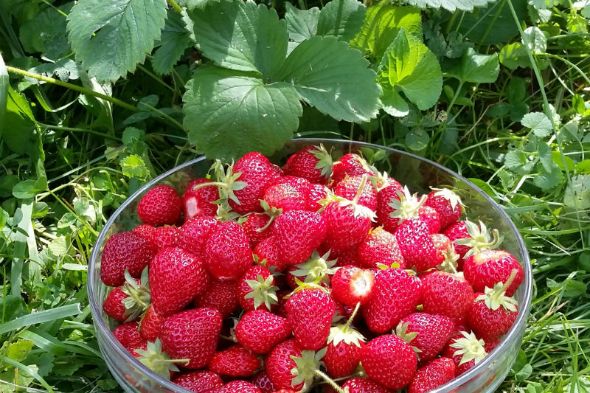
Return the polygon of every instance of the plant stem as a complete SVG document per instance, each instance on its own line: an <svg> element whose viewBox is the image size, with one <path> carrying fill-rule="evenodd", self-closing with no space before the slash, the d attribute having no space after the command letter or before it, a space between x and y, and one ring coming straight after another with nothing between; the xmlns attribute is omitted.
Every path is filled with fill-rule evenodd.
<svg viewBox="0 0 590 393"><path fill-rule="evenodd" d="M350 326L357 314L360 308L361 304L360 302L357 302L354 309L352 313L348 319L345 325L345 327L344 329L346 330L351 327Z"/></svg>
<svg viewBox="0 0 590 393"><path fill-rule="evenodd" d="M183 9L178 3L176 0L168 0L168 3L176 12L181 13L182 13Z"/></svg>
<svg viewBox="0 0 590 393"><path fill-rule="evenodd" d="M337 384L327 375L321 371L316 369L315 371L314 369L314 373L321 378L339 393L345 393L345 391Z"/></svg>
<svg viewBox="0 0 590 393"><path fill-rule="evenodd" d="M18 74L23 76L70 89L86 95L97 97L130 111L137 112L138 108L119 99L94 91L88 88L66 82L42 75L33 73L11 66L6 66L7 71L10 73Z"/></svg>

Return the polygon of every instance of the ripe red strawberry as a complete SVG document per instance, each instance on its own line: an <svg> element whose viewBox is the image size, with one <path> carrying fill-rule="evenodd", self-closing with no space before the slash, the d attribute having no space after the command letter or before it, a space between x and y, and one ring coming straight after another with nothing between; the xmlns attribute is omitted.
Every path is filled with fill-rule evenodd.
<svg viewBox="0 0 590 393"><path fill-rule="evenodd" d="M415 311L417 305L421 302L422 296L422 283L418 277L400 269L387 269L378 271L375 276L375 285L373 289L373 295L366 305L362 306L362 313L367 325L372 332L381 334L391 330L399 323L401 319Z"/></svg>
<svg viewBox="0 0 590 393"><path fill-rule="evenodd" d="M396 180L392 178L388 178L384 186L382 186L378 192L378 196L377 215L379 223L381 223L386 230L393 233L397 227L398 223L398 218L394 217L393 214L396 209L392 206L396 206L392 202L400 199L399 195L403 192L403 186Z"/></svg>
<svg viewBox="0 0 590 393"><path fill-rule="evenodd" d="M456 368L455 363L449 358L441 357L443 358L434 359L417 370L416 374L408 389L408 393L428 393L455 378Z"/></svg>
<svg viewBox="0 0 590 393"><path fill-rule="evenodd" d="M355 377L347 380L342 386L343 389L349 393L390 393L390 390L367 378L361 378Z"/></svg>
<svg viewBox="0 0 590 393"><path fill-rule="evenodd" d="M399 225L395 233L397 241L406 265L410 267L414 267L417 272L422 272L435 267L441 262L436 259L436 249L426 225L422 220L414 218L405 220Z"/></svg>
<svg viewBox="0 0 590 393"><path fill-rule="evenodd" d="M247 349L238 345L236 345L222 351L215 353L209 364L209 369L219 375L233 377L248 377L254 375L261 366L260 360L251 352Z"/></svg>
<svg viewBox="0 0 590 393"><path fill-rule="evenodd" d="M288 266L281 260L280 255L279 249L276 244L275 238L274 236L270 236L258 243L255 248L253 253L258 263L262 265L267 267L271 272L279 273L284 271Z"/></svg>
<svg viewBox="0 0 590 393"><path fill-rule="evenodd" d="M429 233L438 233L440 230L440 218L438 212L433 208L425 205L427 197L426 195L419 196L416 194L411 194L407 187L404 187L402 192L398 194L398 198L392 198L389 203L389 206L392 210L389 217L399 220L393 226L397 227L406 220L417 219L425 223Z"/></svg>
<svg viewBox="0 0 590 393"><path fill-rule="evenodd" d="M135 350L140 348L144 348L147 344L146 340L142 338L139 332L137 322L128 322L122 324L118 326L113 330L113 334L117 340L121 343L121 345L135 356Z"/></svg>
<svg viewBox="0 0 590 393"><path fill-rule="evenodd" d="M516 320L518 313L518 302L512 297L506 296L506 291L510 284L511 280L516 274L516 269L506 283L498 283L492 288L486 288L484 293L477 293L473 302L467 314L467 320L468 324L478 336L482 338L487 342L492 342L497 341L500 337L508 332Z"/></svg>
<svg viewBox="0 0 590 393"><path fill-rule="evenodd" d="M280 176L280 169L274 165L263 155L257 152L251 152L246 154L235 162L231 171L236 175L240 174L237 180L245 186L238 190L234 190L233 193L239 202L238 204L233 198L229 198L229 204L234 211L240 214L262 210L259 201L262 197L267 186Z"/></svg>
<svg viewBox="0 0 590 393"><path fill-rule="evenodd" d="M156 227L153 232L153 238L152 243L160 250L167 247L174 247L178 245L179 237L179 228L175 226L165 225L166 226Z"/></svg>
<svg viewBox="0 0 590 393"><path fill-rule="evenodd" d="M302 350L293 338L279 344L272 350L266 359L265 364L265 370L268 377L272 383L275 389L292 389L299 390L303 387L303 383L297 384L293 387L292 382L294 378L292 371L296 366L294 358L301 356Z"/></svg>
<svg viewBox="0 0 590 393"><path fill-rule="evenodd" d="M470 249L470 247L466 245L462 245L457 243L458 240L463 239L470 238L465 221L459 221L453 224L452 224L445 229L443 233L446 236L453 242L456 251L462 259ZM459 267L463 266L460 261Z"/></svg>
<svg viewBox="0 0 590 393"><path fill-rule="evenodd" d="M474 297L474 293L468 282L464 280L461 274L454 274L436 271L424 276L422 280L424 290L423 297L423 309L426 313L445 315L451 318L457 323L461 323L464 319Z"/></svg>
<svg viewBox="0 0 590 393"><path fill-rule="evenodd" d="M198 256L202 256L204 252L204 248L207 240L215 227L218 225L218 221L212 217L199 216L188 220L179 228L179 240L178 244L190 252Z"/></svg>
<svg viewBox="0 0 590 393"><path fill-rule="evenodd" d="M284 213L279 216L274 223L273 234L281 259L285 264L292 265L306 261L311 255L314 250L325 240L327 228L326 224L322 216L316 212L300 211L293 210Z"/></svg>
<svg viewBox="0 0 590 393"><path fill-rule="evenodd" d="M335 305L329 294L322 289L312 288L303 288L294 293L287 301L285 307L287 314L287 318L293 330L294 336L301 349L317 350L325 346L329 335L332 318L335 312Z"/></svg>
<svg viewBox="0 0 590 393"><path fill-rule="evenodd" d="M220 223L213 229L205 245L205 266L210 274L218 280L227 280L231 281L236 280L244 274L253 263L252 254L247 236L242 227L238 223L231 221Z"/></svg>
<svg viewBox="0 0 590 393"><path fill-rule="evenodd" d="M160 338L165 352L173 359L189 359L188 363L183 366L190 369L198 369L204 367L209 363L215 352L221 329L222 321L221 316L217 310L209 308L199 308L178 313L167 318L162 325Z"/></svg>
<svg viewBox="0 0 590 393"><path fill-rule="evenodd" d="M371 379L390 389L400 389L410 383L416 372L418 360L412 348L400 338L394 335L389 334L377 337L366 344L361 355L361 361L367 375Z"/></svg>
<svg viewBox="0 0 590 393"><path fill-rule="evenodd" d="M155 226L166 225L173 225L179 220L182 209L182 201L173 187L163 184L155 186L146 192L139 201L137 208L137 214L142 223Z"/></svg>
<svg viewBox="0 0 590 393"><path fill-rule="evenodd" d="M372 225L371 220L374 214L371 210L352 201L342 199L337 201L330 202L322 213L327 228L326 239L326 245L336 253L340 253L350 248L356 247L367 235Z"/></svg>
<svg viewBox="0 0 590 393"><path fill-rule="evenodd" d="M154 248L157 248L157 246L154 242L155 233L156 231L156 227L150 225L144 224L140 224L133 229L132 232L137 234L147 240L153 244L154 244Z"/></svg>
<svg viewBox="0 0 590 393"><path fill-rule="evenodd" d="M321 145L319 146L307 146L289 157L285 165L284 170L286 175L296 176L304 178L313 183L324 184L326 183L332 172L332 158L327 150Z"/></svg>
<svg viewBox="0 0 590 393"><path fill-rule="evenodd" d="M311 185L306 179L290 176L284 176L276 180L266 188L261 202L265 211L270 211L279 209L283 212L291 210L307 210L308 204L308 196L310 191Z"/></svg>
<svg viewBox="0 0 590 393"><path fill-rule="evenodd" d="M336 259L336 266L340 267L347 266L352 266L361 267L358 258L358 247L353 247L346 250L333 251L328 248L326 244L323 244L320 249L323 251L330 251L330 256Z"/></svg>
<svg viewBox="0 0 590 393"><path fill-rule="evenodd" d="M270 218L267 214L258 213L254 213L246 216L246 220L241 224L250 242L250 245L252 249L261 241L266 238L270 236L272 231L272 224L267 226Z"/></svg>
<svg viewBox="0 0 590 393"><path fill-rule="evenodd" d="M265 372L263 371L255 376L255 377L252 381L252 383L258 387L262 392L263 393L274 393L275 391L274 387L272 383Z"/></svg>
<svg viewBox="0 0 590 393"><path fill-rule="evenodd" d="M439 270L445 271L451 273L456 273L458 269L458 262L460 257L455 251L454 245L448 237L442 234L432 234L431 236L436 252L436 260L440 261L436 267Z"/></svg>
<svg viewBox="0 0 590 393"><path fill-rule="evenodd" d="M358 332L350 327L348 323L347 324L338 326L331 328L330 335L328 342L326 353L323 360L328 375L333 378L340 378L348 376L354 373L359 364L364 343L364 337Z"/></svg>
<svg viewBox="0 0 590 393"><path fill-rule="evenodd" d="M325 186L318 184L312 184L309 191L308 198L308 204L306 210L313 211L317 211L322 208L320 201L326 198L328 190Z"/></svg>
<svg viewBox="0 0 590 393"><path fill-rule="evenodd" d="M456 368L456 375L459 376L473 367L487 356L484 340L480 339L472 332L460 331L451 339L442 356L450 358L454 361Z"/></svg>
<svg viewBox="0 0 590 393"><path fill-rule="evenodd" d="M334 163L332 168L333 172L332 175L332 179L334 183L338 183L347 176L360 176L365 174L370 175L373 173L370 167L365 159L354 153L349 153L342 156L338 161Z"/></svg>
<svg viewBox="0 0 590 393"><path fill-rule="evenodd" d="M160 315L165 316L172 314L181 310L203 292L207 288L208 277L202 262L199 258L183 249L178 247L171 247L159 251L152 261L149 270L149 281L151 293L151 298L153 306Z"/></svg>
<svg viewBox="0 0 590 393"><path fill-rule="evenodd" d="M334 194L341 197L352 201L359 192L361 193L357 199L359 204L364 206L374 211L377 209L377 192L371 181L363 180L363 176L346 176L344 179L337 183L334 189ZM362 182L364 187L359 191Z"/></svg>
<svg viewBox="0 0 590 393"><path fill-rule="evenodd" d="M156 252L155 247L147 240L135 233L131 232L121 232L112 235L107 241L103 250L101 261L101 268L100 272L103 283L109 286L121 286L125 281L124 273L127 270L132 277L138 278L146 266L150 263Z"/></svg>
<svg viewBox="0 0 590 393"><path fill-rule="evenodd" d="M432 191L428 195L425 205L434 208L438 213L440 221L440 226L442 230L459 221L462 213L462 208L463 206L460 197L450 189L442 189L432 188Z"/></svg>
<svg viewBox="0 0 590 393"><path fill-rule="evenodd" d="M278 299L276 295L277 288L275 284L274 278L270 271L265 266L255 265L248 269L244 275L238 280L238 291L239 301L242 308L247 311L260 308L270 311L273 304L278 304Z"/></svg>
<svg viewBox="0 0 590 393"><path fill-rule="evenodd" d="M184 220L187 220L199 216L208 216L212 217L216 215L218 206L215 202L220 198L218 190L215 185L207 186L201 186L201 184L206 184L212 181L203 177L190 181L183 195Z"/></svg>
<svg viewBox="0 0 590 393"><path fill-rule="evenodd" d="M207 307L218 310L223 318L226 318L239 308L239 304L237 286L237 282L225 281L211 280L207 288L201 296L197 298L195 305L202 308Z"/></svg>
<svg viewBox="0 0 590 393"><path fill-rule="evenodd" d="M123 302L128 296L123 290L123 287L117 287L110 291L103 303L103 309L106 314L110 317L119 322L125 321L128 317L127 310Z"/></svg>
<svg viewBox="0 0 590 393"><path fill-rule="evenodd" d="M405 262L395 236L381 227L370 230L368 235L359 245L357 251L357 260L362 267L369 268L376 268L378 264L382 264L390 266L394 263L398 264L400 268L405 268Z"/></svg>
<svg viewBox="0 0 590 393"><path fill-rule="evenodd" d="M139 330L141 335L145 340L150 341L154 341L160 336L161 326L164 320L165 319L155 311L154 307L150 305L147 309L141 320L139 324Z"/></svg>
<svg viewBox="0 0 590 393"><path fill-rule="evenodd" d="M432 360L442 351L449 340L455 332L455 324L451 318L441 315L418 312L409 315L402 320L396 329L396 334L407 342L419 351L417 354L421 362Z"/></svg>
<svg viewBox="0 0 590 393"><path fill-rule="evenodd" d="M286 318L276 315L264 310L255 310L246 312L239 321L236 327L235 332L237 340L241 345L255 353L261 354L265 354L271 351L273 347L286 339L291 333L291 328Z"/></svg>
<svg viewBox="0 0 590 393"><path fill-rule="evenodd" d="M332 296L337 302L350 306L354 306L358 303L364 304L370 299L375 283L375 275L372 270L362 269L352 266L345 266L338 269L331 278Z"/></svg>
<svg viewBox="0 0 590 393"><path fill-rule="evenodd" d="M210 371L194 371L180 374L174 377L172 382L194 393L212 393L223 386L223 382L220 376Z"/></svg>
<svg viewBox="0 0 590 393"><path fill-rule="evenodd" d="M256 386L249 382L240 380L236 380L231 382L230 382L214 392L215 393L262 393L262 391Z"/></svg>
<svg viewBox="0 0 590 393"><path fill-rule="evenodd" d="M514 256L507 252L502 250L484 250L467 257L464 262L463 271L466 279L472 286L475 291L483 292L485 288L492 288L498 283L506 282L513 271L515 271L515 275L509 287L506 291L506 295L512 296L523 281L524 275L523 269Z"/></svg>

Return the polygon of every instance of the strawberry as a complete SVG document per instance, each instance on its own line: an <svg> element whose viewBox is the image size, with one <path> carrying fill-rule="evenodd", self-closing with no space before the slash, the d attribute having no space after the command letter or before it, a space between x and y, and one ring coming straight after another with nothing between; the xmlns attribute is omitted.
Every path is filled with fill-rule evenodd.
<svg viewBox="0 0 590 393"><path fill-rule="evenodd" d="M258 243L255 248L253 252L255 259L260 264L267 267L271 272L277 273L282 272L286 269L287 265L281 260L279 250L276 244L275 236L270 236Z"/></svg>
<svg viewBox="0 0 590 393"><path fill-rule="evenodd" d="M150 305L147 309L141 320L139 324L139 330L141 335L145 340L150 341L154 341L160 336L161 326L164 320L165 319L155 311L154 307Z"/></svg>
<svg viewBox="0 0 590 393"><path fill-rule="evenodd" d="M334 189L334 194L343 198L350 200L355 199L356 194L360 192L360 196L357 199L359 204L364 206L374 211L377 209L377 192L371 181L363 180L363 176L346 176L344 179L337 183ZM363 186L359 191L362 182Z"/></svg>
<svg viewBox="0 0 590 393"><path fill-rule="evenodd" d="M436 210L439 216L441 229L443 230L459 221L460 217L461 217L463 205L459 196L450 189L446 189L430 188L433 190L428 194L425 205L430 207Z"/></svg>
<svg viewBox="0 0 590 393"><path fill-rule="evenodd" d="M207 288L201 296L197 298L195 305L198 307L206 307L213 308L219 311L223 319L226 318L239 308L239 304L237 286L237 282L212 280L211 281Z"/></svg>
<svg viewBox="0 0 590 393"><path fill-rule="evenodd" d="M183 366L190 369L198 369L204 367L209 363L215 352L221 329L222 321L221 315L217 310L209 308L199 308L178 313L167 318L162 325L160 337L165 351L171 357L175 359L186 359L189 361Z"/></svg>
<svg viewBox="0 0 590 393"><path fill-rule="evenodd" d="M445 229L443 233L446 236L452 241L456 252L463 258L465 254L469 251L470 247L466 245L462 245L456 242L462 239L466 239L470 237L467 227L466 221L459 221L453 224L452 224ZM460 269L462 266L461 259L459 262Z"/></svg>
<svg viewBox="0 0 590 393"><path fill-rule="evenodd" d="M128 313L126 308L124 304L124 300L129 296L123 291L123 287L116 287L111 290L107 296L103 303L103 309L106 314L110 317L119 322L125 321L128 317Z"/></svg>
<svg viewBox="0 0 590 393"><path fill-rule="evenodd" d="M477 293L467 315L467 320L468 324L478 336L482 338L487 342L492 342L508 332L516 320L518 313L518 302L512 297L506 295L507 290L511 285L512 280L516 275L516 269L506 283L499 282L492 288L485 288L485 293Z"/></svg>
<svg viewBox="0 0 590 393"><path fill-rule="evenodd" d="M135 350L140 348L144 348L147 344L147 341L141 337L139 331L137 322L126 322L116 327L113 331L114 337L118 340L121 345L135 356L136 355Z"/></svg>
<svg viewBox="0 0 590 393"><path fill-rule="evenodd" d="M330 275L334 274L335 272L334 266L336 265L336 261L330 258L330 253L329 251L323 255L321 255L315 250L309 260L304 263L291 267L287 276L287 284L294 290L298 285L298 280L308 283L318 284L324 286L328 286L330 283Z"/></svg>
<svg viewBox="0 0 590 393"><path fill-rule="evenodd" d="M377 197L378 204L377 205L377 213L378 221L389 232L393 233L397 227L398 223L398 218L394 217L395 208L392 206L396 206L391 202L401 199L399 195L403 194L404 187L399 182L392 178L388 178L383 186L379 189Z"/></svg>
<svg viewBox="0 0 590 393"><path fill-rule="evenodd" d="M322 214L327 226L326 241L326 245L334 252L339 253L351 248L356 247L367 235L372 225L372 220L374 216L374 212L364 206L360 205L355 201L351 201L338 197L334 197L327 205Z"/></svg>
<svg viewBox="0 0 590 393"><path fill-rule="evenodd" d="M366 373L369 378L390 389L400 389L411 382L416 372L418 360L411 346L395 335L387 334L375 338L366 344L361 355L361 361Z"/></svg>
<svg viewBox="0 0 590 393"><path fill-rule="evenodd" d="M153 244L155 249L159 248L155 245L154 240L156 229L156 227L150 225L144 224L140 224L133 229L132 232L137 234L147 240Z"/></svg>
<svg viewBox="0 0 590 393"><path fill-rule="evenodd" d="M153 232L153 238L152 243L160 250L167 247L174 247L178 245L179 237L179 228L175 226L165 225L166 226L156 227Z"/></svg>
<svg viewBox="0 0 590 393"><path fill-rule="evenodd" d="M274 346L283 341L291 335L291 328L286 318L276 315L264 310L256 310L246 312L239 321L236 327L235 332L237 340L241 345L257 354L265 354L271 351Z"/></svg>
<svg viewBox="0 0 590 393"><path fill-rule="evenodd" d="M417 312L405 317L396 328L396 334L407 342L413 347L417 349L417 354L420 361L428 361L435 358L443 349L455 331L455 325L452 319L442 315L440 315Z"/></svg>
<svg viewBox="0 0 590 393"><path fill-rule="evenodd" d="M442 356L450 358L454 361L456 368L456 376L460 375L472 368L487 356L484 340L480 339L472 332L460 331L451 339Z"/></svg>
<svg viewBox="0 0 590 393"><path fill-rule="evenodd" d="M302 287L294 292L287 302L285 307L287 314L287 318L293 330L294 336L300 348L305 349L317 350L325 346L329 335L332 318L335 312L335 305L329 294L322 289L310 287Z"/></svg>
<svg viewBox="0 0 590 393"><path fill-rule="evenodd" d="M308 202L306 210L313 211L317 211L322 208L320 201L326 198L328 190L325 186L318 184L311 184L308 196L307 197Z"/></svg>
<svg viewBox="0 0 590 393"><path fill-rule="evenodd" d="M255 265L248 269L238 282L238 295L240 304L243 309L247 311L261 308L270 311L272 305L278 303L278 299L276 295L277 288L275 285L274 278L270 271L265 266Z"/></svg>
<svg viewBox="0 0 590 393"><path fill-rule="evenodd" d="M405 220L399 225L395 233L398 244L405 262L406 266L413 267L419 272L423 272L438 265L441 261L437 260L436 255L436 249L426 225L422 220L414 218Z"/></svg>
<svg viewBox="0 0 590 393"><path fill-rule="evenodd" d="M186 220L200 216L207 216L212 217L216 215L218 206L215 202L219 199L219 193L217 188L215 185L205 186L201 186L211 182L211 180L204 178L200 178L190 181L182 197L184 212L184 218Z"/></svg>
<svg viewBox="0 0 590 393"><path fill-rule="evenodd" d="M105 285L117 287L122 285L125 281L125 271L127 270L132 277L138 278L146 266L150 263L156 252L155 247L147 240L135 233L131 232L120 232L112 235L107 241L104 247L101 258L101 267L100 271L101 279Z"/></svg>
<svg viewBox="0 0 590 393"><path fill-rule="evenodd" d="M436 257L437 262L440 261L436 267L438 270L445 271L451 273L457 273L458 263L460 256L455 252L455 248L453 244L450 239L446 236L442 234L432 234L431 237L433 243L436 251Z"/></svg>
<svg viewBox="0 0 590 393"><path fill-rule="evenodd" d="M291 176L285 176L276 180L266 188L262 199L261 204L265 211L279 210L282 212L293 210L307 210L308 204L308 195L310 191L311 183L305 179Z"/></svg>
<svg viewBox="0 0 590 393"><path fill-rule="evenodd" d="M345 266L338 269L331 278L332 296L336 301L345 305L353 306L359 303L364 304L370 299L374 287L375 279L375 274L370 270L361 269L353 266Z"/></svg>
<svg viewBox="0 0 590 393"><path fill-rule="evenodd" d="M474 293L468 282L464 280L461 274L454 274L443 272L435 271L423 277L422 281L424 290L423 297L423 311L427 313L445 315L452 319L457 323L461 323L464 319L474 297Z"/></svg>
<svg viewBox="0 0 590 393"><path fill-rule="evenodd" d="M142 223L155 226L166 225L173 225L179 220L182 209L182 201L173 187L164 184L160 184L153 187L144 194L137 205L137 214Z"/></svg>
<svg viewBox="0 0 590 393"><path fill-rule="evenodd" d="M261 241L270 236L272 230L272 226L268 225L270 218L268 215L260 213L254 213L246 216L245 222L242 222L242 226L250 242L251 248L255 248L256 245Z"/></svg>
<svg viewBox="0 0 590 393"><path fill-rule="evenodd" d="M420 302L422 298L422 289L423 285L418 277L404 270L398 269L378 270L375 276L375 284L372 297L362 308L362 314L368 327L372 332L381 334L389 331L397 325L401 319L415 311L416 307Z"/></svg>
<svg viewBox="0 0 590 393"><path fill-rule="evenodd" d="M331 328L326 353L323 359L326 369L328 375L333 378L340 378L353 374L359 364L364 343L364 337L358 332L350 327L350 321L345 324Z"/></svg>
<svg viewBox="0 0 590 393"><path fill-rule="evenodd" d="M153 306L158 313L164 316L172 314L181 310L190 303L206 289L208 280L207 274L200 259L183 249L178 247L170 247L162 250L155 256L150 266L149 273L149 280L151 292L151 298Z"/></svg>
<svg viewBox="0 0 590 393"><path fill-rule="evenodd" d="M332 171L332 180L337 183L344 179L347 175L350 176L361 176L365 174L369 175L374 174L367 162L362 157L357 154L353 153L349 153L342 156L338 161L333 164Z"/></svg>
<svg viewBox="0 0 590 393"><path fill-rule="evenodd" d="M263 393L274 393L275 391L274 387L272 383L265 372L263 371L255 376L255 377L252 381L252 383L258 387L262 392Z"/></svg>
<svg viewBox="0 0 590 393"><path fill-rule="evenodd" d="M325 239L327 229L326 224L322 216L315 212L291 210L282 214L275 220L273 231L276 246L277 246L281 260L288 265L294 265L305 261L310 257L312 253Z"/></svg>
<svg viewBox="0 0 590 393"><path fill-rule="evenodd" d="M204 248L207 240L214 229L218 225L218 221L214 217L199 216L188 220L179 228L179 240L177 244L197 256L202 256L204 252Z"/></svg>
<svg viewBox="0 0 590 393"><path fill-rule="evenodd" d="M515 257L506 251L498 250L484 250L467 257L464 262L463 269L466 280L470 283L475 291L483 292L485 288L493 288L497 283L506 282L513 271L515 272L510 285L506 291L506 295L511 296L514 294L522 282L524 277L523 269Z"/></svg>
<svg viewBox="0 0 590 393"><path fill-rule="evenodd" d="M449 358L441 357L443 358L434 359L417 370L416 374L408 389L408 393L428 393L455 378L456 368L455 363Z"/></svg>
<svg viewBox="0 0 590 393"><path fill-rule="evenodd" d="M209 364L209 369L219 375L233 377L248 377L254 375L261 366L260 360L251 352L247 349L238 345L236 345L215 354Z"/></svg>
<svg viewBox="0 0 590 393"><path fill-rule="evenodd" d="M290 156L287 161L284 168L285 174L304 178L313 183L325 184L329 178L332 172L332 158L329 152L325 149L323 145L317 146L307 146Z"/></svg>
<svg viewBox="0 0 590 393"><path fill-rule="evenodd" d="M237 181L241 183L239 188L232 191L234 198L229 197L229 204L234 211L240 214L262 210L259 201L263 197L266 187L276 179L280 177L280 169L274 165L263 155L257 152L251 152L246 154L236 161L232 168L227 170L237 177Z"/></svg>
<svg viewBox="0 0 590 393"><path fill-rule="evenodd" d="M242 227L238 223L231 221L220 223L213 229L205 245L205 266L210 274L217 279L222 281L226 280L231 281L236 280L244 274L253 263L251 251L248 238Z"/></svg>
<svg viewBox="0 0 590 393"><path fill-rule="evenodd" d="M212 393L223 386L223 382L220 376L210 371L194 371L180 374L174 377L172 382L194 393Z"/></svg>
<svg viewBox="0 0 590 393"><path fill-rule="evenodd" d="M334 251L329 249L326 244L323 244L320 249L323 250L330 251L331 256L336 259L336 266L339 267L348 266L352 266L361 267L358 258L358 246L349 248L345 250L338 250Z"/></svg>
<svg viewBox="0 0 590 393"><path fill-rule="evenodd" d="M302 353L302 350L293 338L275 346L268 356L265 361L265 370L268 377L272 383L275 389L288 389L292 388L299 390L303 387L303 383L299 383L293 384L294 376L291 370L296 369L296 364L294 358L300 357Z"/></svg>
<svg viewBox="0 0 590 393"><path fill-rule="evenodd" d="M240 380L235 380L225 385L221 388L212 393L262 393L262 391L256 386L249 382Z"/></svg>
<svg viewBox="0 0 590 393"><path fill-rule="evenodd" d="M349 379L344 383L342 387L346 392L351 393L390 393L390 390L367 378L360 378L356 377Z"/></svg>
<svg viewBox="0 0 590 393"><path fill-rule="evenodd" d="M376 268L378 264L382 264L390 266L394 263L398 264L400 268L405 268L405 262L395 236L381 227L371 229L368 235L359 245L357 251L357 260L362 267L369 268Z"/></svg>

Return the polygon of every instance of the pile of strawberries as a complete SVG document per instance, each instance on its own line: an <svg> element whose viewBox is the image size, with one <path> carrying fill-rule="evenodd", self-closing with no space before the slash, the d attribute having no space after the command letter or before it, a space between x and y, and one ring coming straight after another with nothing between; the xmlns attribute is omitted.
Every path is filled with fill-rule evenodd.
<svg viewBox="0 0 590 393"><path fill-rule="evenodd" d="M409 393L427 392L446 383L484 359L510 329L519 311L513 295L523 280L523 269L513 255L498 248L502 237L497 231L461 218L465 209L457 195L449 189L434 189L426 195L413 194L399 182L378 171L357 154L344 154L336 163L324 146L309 146L291 155L281 169L257 152L248 153L231 165L215 162L206 178L192 180L181 197L172 186L162 184L151 188L138 203L137 214L142 223L133 230L112 235L104 247L101 263L101 281L113 288L103 303L104 312L120 323L112 332L124 348L155 372L196 393L256 393L321 392L384 393L406 388Z"/></svg>

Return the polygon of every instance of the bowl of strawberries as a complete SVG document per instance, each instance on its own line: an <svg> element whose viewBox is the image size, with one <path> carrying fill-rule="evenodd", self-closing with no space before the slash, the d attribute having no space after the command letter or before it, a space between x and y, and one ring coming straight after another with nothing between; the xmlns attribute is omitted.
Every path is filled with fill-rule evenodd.
<svg viewBox="0 0 590 393"><path fill-rule="evenodd" d="M492 392L502 383L518 353L531 303L532 277L527 251L521 236L503 209L471 182L442 166L409 153L367 143L321 139L295 139L273 158L251 151L233 162L213 161L201 157L174 168L151 181L126 200L109 219L94 248L89 268L88 293L101 352L113 376L127 392L267 393L325 392L378 393L405 391L409 393L444 392Z"/></svg>

